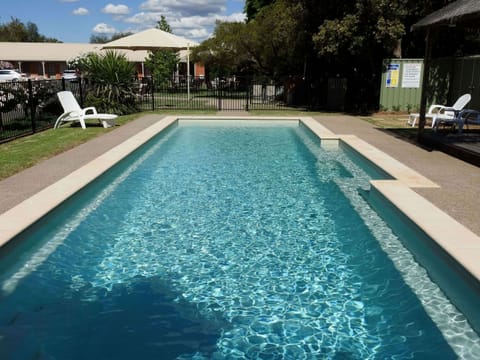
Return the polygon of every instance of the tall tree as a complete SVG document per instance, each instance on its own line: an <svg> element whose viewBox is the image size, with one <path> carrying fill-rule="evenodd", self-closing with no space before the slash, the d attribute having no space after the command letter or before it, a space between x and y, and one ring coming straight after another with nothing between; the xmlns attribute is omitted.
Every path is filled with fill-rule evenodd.
<svg viewBox="0 0 480 360"><path fill-rule="evenodd" d="M247 73L277 78L283 75L301 74L303 70L305 38L305 34L302 28L302 10L300 5L293 5L287 0L278 0L275 2L262 8L256 15L255 19L247 23L238 22L232 23L217 23L213 36L194 49L193 57L210 67L214 66L219 75L242 74Z"/></svg>
<svg viewBox="0 0 480 360"><path fill-rule="evenodd" d="M171 50L155 50L150 52L145 62L145 66L149 69L152 74L155 83L159 85L160 84L166 84L171 78L175 70L178 63L179 63L179 59L176 52ZM172 33L172 30L165 17L162 14L161 20L157 22L156 28L162 30L166 32Z"/></svg>
<svg viewBox="0 0 480 360"><path fill-rule="evenodd" d="M246 0L245 2L244 11L247 17L247 21L249 21L253 20L258 12L264 7L274 2L276 0Z"/></svg>
<svg viewBox="0 0 480 360"><path fill-rule="evenodd" d="M10 22L5 24L0 24L0 41L7 42L61 42L54 38L50 38L40 34L37 25L31 22L25 24L18 19L12 17Z"/></svg>
<svg viewBox="0 0 480 360"><path fill-rule="evenodd" d="M91 34L89 42L92 44L104 44L110 41L110 37L108 35L104 34Z"/></svg>

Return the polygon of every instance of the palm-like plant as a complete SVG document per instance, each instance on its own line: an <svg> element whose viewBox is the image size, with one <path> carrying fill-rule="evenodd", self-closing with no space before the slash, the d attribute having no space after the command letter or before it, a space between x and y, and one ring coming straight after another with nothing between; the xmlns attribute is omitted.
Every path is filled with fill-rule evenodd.
<svg viewBox="0 0 480 360"><path fill-rule="evenodd" d="M134 85L134 79L135 69L134 64L130 63L124 55L112 50L108 50L103 54L94 53L90 53L82 58L78 62L78 66L80 70L88 80L88 85L85 105L90 106L94 106L100 111L109 113L124 114L132 113L136 111Z"/></svg>

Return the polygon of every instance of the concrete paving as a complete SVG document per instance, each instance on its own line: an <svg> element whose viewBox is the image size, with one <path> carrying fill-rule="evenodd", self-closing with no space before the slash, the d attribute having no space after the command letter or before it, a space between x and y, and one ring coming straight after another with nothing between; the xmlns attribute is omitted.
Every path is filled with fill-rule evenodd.
<svg viewBox="0 0 480 360"><path fill-rule="evenodd" d="M412 189L476 234L480 236L480 201L479 197L480 179L480 169L474 166L438 151L429 151L404 141L373 127L372 125L355 117L339 115L314 117L318 122L331 131L339 135L354 135L376 147L436 183L441 188L418 188ZM161 119L159 115L147 115L120 127L73 149L40 163L0 182L0 214L10 209L46 187L52 184L144 129Z"/></svg>

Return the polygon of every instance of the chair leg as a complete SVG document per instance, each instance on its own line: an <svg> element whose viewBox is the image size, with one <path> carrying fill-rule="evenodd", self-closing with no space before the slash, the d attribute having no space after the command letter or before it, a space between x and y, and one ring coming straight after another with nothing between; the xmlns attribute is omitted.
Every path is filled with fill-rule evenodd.
<svg viewBox="0 0 480 360"><path fill-rule="evenodd" d="M409 125L412 127L415 127L418 117L415 113L415 116L414 114L410 114L407 123Z"/></svg>

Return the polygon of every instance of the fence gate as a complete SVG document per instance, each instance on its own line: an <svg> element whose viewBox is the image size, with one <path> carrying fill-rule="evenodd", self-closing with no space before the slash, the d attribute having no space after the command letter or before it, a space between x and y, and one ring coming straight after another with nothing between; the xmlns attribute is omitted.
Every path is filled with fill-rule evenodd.
<svg viewBox="0 0 480 360"><path fill-rule="evenodd" d="M249 89L247 84L239 81L222 81L216 88L215 93L215 97L217 101L217 111L247 111L248 107Z"/></svg>
<svg viewBox="0 0 480 360"><path fill-rule="evenodd" d="M138 99L138 105L143 110L167 109L184 110L242 111L257 110L278 110L287 108L285 104L287 98L283 85L276 85L272 82L256 82L246 78L219 79L207 80L200 78L191 80L188 87L186 79L178 79L162 85L153 84L150 79L144 80L138 87L143 89Z"/></svg>

